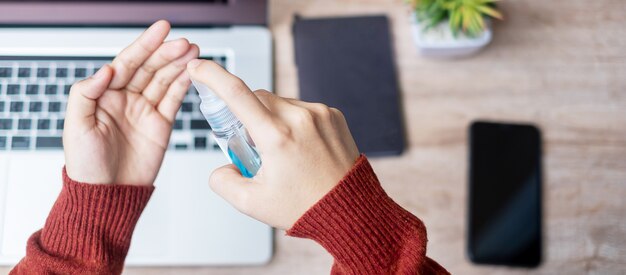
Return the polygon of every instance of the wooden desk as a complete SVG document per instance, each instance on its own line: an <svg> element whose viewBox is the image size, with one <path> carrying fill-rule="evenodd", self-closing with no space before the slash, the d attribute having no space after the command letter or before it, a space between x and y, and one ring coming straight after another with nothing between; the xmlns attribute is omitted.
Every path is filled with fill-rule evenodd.
<svg viewBox="0 0 626 275"><path fill-rule="evenodd" d="M429 60L418 56L410 35L408 12L401 0L350 0L334 1L274 0L270 2L271 26L275 40L276 66L276 91L280 96L297 97L297 74L294 66L291 30L292 17L296 12L304 16L327 16L361 14L387 14L392 22L395 52L402 92L409 147L402 157L373 159L372 163L388 193L401 205L422 219L427 225L429 237L428 255L456 274L585 274L617 274L626 272L626 22L626 1L622 0L511 0L500 3L507 21L495 23L495 40L486 50L474 57L461 60ZM472 266L465 257L466 172L467 164L466 130L469 122L478 118L533 122L542 128L544 140L544 208L545 255L543 265L535 270ZM320 247L311 241L285 237L283 232L276 232L276 254L270 265L259 267L214 268L126 268L125 274L328 274L333 259Z"/></svg>

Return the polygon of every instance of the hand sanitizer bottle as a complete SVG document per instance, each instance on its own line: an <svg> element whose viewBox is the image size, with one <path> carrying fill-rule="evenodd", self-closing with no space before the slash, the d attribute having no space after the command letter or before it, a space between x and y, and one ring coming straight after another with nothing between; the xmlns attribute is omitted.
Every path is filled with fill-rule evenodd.
<svg viewBox="0 0 626 275"><path fill-rule="evenodd" d="M221 149L234 165L238 167L243 176L250 178L254 176L258 171L261 165L261 160L255 147L253 142L242 123L234 116L225 103L212 91L205 85L196 81L192 80L192 82L197 91L201 99L200 110L212 129L213 135L217 143Z"/></svg>

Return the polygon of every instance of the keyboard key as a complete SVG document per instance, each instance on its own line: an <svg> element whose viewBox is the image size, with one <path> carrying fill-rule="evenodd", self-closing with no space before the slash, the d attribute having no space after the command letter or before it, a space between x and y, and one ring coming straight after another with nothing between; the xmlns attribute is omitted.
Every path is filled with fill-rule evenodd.
<svg viewBox="0 0 626 275"><path fill-rule="evenodd" d="M57 94L57 85L46 85L45 88L45 94L48 95L52 95Z"/></svg>
<svg viewBox="0 0 626 275"><path fill-rule="evenodd" d="M181 120L175 120L173 127L173 129L178 130L184 129L183 128L183 121Z"/></svg>
<svg viewBox="0 0 626 275"><path fill-rule="evenodd" d="M6 146L7 138L6 136L0 136L0 150L5 150Z"/></svg>
<svg viewBox="0 0 626 275"><path fill-rule="evenodd" d="M30 102L29 107L29 112L41 112L42 108L42 102Z"/></svg>
<svg viewBox="0 0 626 275"><path fill-rule="evenodd" d="M208 123L203 119L198 119L196 120L191 120L191 124L190 128L193 130L209 130L211 129Z"/></svg>
<svg viewBox="0 0 626 275"><path fill-rule="evenodd" d="M38 94L39 86L39 85L30 84L26 86L26 94L29 95L34 95Z"/></svg>
<svg viewBox="0 0 626 275"><path fill-rule="evenodd" d="M12 129L12 119L0 119L0 130L8 130Z"/></svg>
<svg viewBox="0 0 626 275"><path fill-rule="evenodd" d="M12 68L8 67L0 67L0 78L10 78L12 75Z"/></svg>
<svg viewBox="0 0 626 275"><path fill-rule="evenodd" d="M20 90L20 86L17 84L11 84L7 85L7 95L15 95L19 94Z"/></svg>
<svg viewBox="0 0 626 275"><path fill-rule="evenodd" d="M4 101L0 101L0 113L3 112L4 112L5 107L5 103Z"/></svg>
<svg viewBox="0 0 626 275"><path fill-rule="evenodd" d="M10 107L10 112L22 112L23 110L23 102L11 102Z"/></svg>
<svg viewBox="0 0 626 275"><path fill-rule="evenodd" d="M15 136L13 137L12 138L12 149L28 149L30 145L30 137L19 136Z"/></svg>
<svg viewBox="0 0 626 275"><path fill-rule="evenodd" d="M86 77L86 71L88 71L84 68L76 68L75 71L75 77L77 78L81 78Z"/></svg>
<svg viewBox="0 0 626 275"><path fill-rule="evenodd" d="M67 77L68 73L68 69L66 68L57 68L56 71L56 77L59 78L63 78Z"/></svg>
<svg viewBox="0 0 626 275"><path fill-rule="evenodd" d="M39 119L37 125L37 129L40 130L46 130L50 129L50 120L48 119Z"/></svg>
<svg viewBox="0 0 626 275"><path fill-rule="evenodd" d="M29 119L19 119L18 122L18 129L21 130L26 130L31 129L31 120Z"/></svg>
<svg viewBox="0 0 626 275"><path fill-rule="evenodd" d="M187 144L176 144L175 147L175 149L181 150L183 149L187 149L188 145L187 147Z"/></svg>
<svg viewBox="0 0 626 275"><path fill-rule="evenodd" d="M31 73L31 69L29 68L25 68L23 67L18 69L18 77L22 78L29 77L30 77Z"/></svg>
<svg viewBox="0 0 626 275"><path fill-rule="evenodd" d="M60 112L61 108L61 103L59 102L49 102L48 107L48 112Z"/></svg>
<svg viewBox="0 0 626 275"><path fill-rule="evenodd" d="M207 144L207 138L205 137L195 137L194 141L194 145L196 149L202 149L206 148Z"/></svg>
<svg viewBox="0 0 626 275"><path fill-rule="evenodd" d="M56 126L57 130L62 130L64 127L64 119L59 119L58 121L57 119L57 124Z"/></svg>
<svg viewBox="0 0 626 275"><path fill-rule="evenodd" d="M188 102L184 102L183 104L182 102L181 108L182 112L191 112L193 111L193 107L192 103Z"/></svg>
<svg viewBox="0 0 626 275"><path fill-rule="evenodd" d="M37 71L37 77L42 77L42 78L50 76L49 75L49 68L38 68Z"/></svg>
<svg viewBox="0 0 626 275"><path fill-rule="evenodd" d="M63 146L61 137L37 137L36 140L36 148L62 148Z"/></svg>
<svg viewBox="0 0 626 275"><path fill-rule="evenodd" d="M65 95L69 95L71 87L71 85L65 85L64 88L64 93Z"/></svg>

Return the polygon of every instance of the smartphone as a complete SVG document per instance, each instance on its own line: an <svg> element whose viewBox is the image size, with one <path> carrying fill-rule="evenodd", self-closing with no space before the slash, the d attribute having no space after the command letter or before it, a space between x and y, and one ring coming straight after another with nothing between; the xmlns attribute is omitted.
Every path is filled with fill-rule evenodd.
<svg viewBox="0 0 626 275"><path fill-rule="evenodd" d="M533 125L513 124L479 121L471 123L469 131L469 168L468 231L467 253L473 263L533 267L540 265L542 250L542 208L541 137L539 129Z"/></svg>

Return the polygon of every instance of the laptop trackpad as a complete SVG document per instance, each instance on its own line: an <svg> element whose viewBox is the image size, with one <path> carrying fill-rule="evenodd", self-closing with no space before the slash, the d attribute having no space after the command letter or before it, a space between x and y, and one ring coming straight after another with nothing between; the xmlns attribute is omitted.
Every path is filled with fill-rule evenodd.
<svg viewBox="0 0 626 275"><path fill-rule="evenodd" d="M7 162L2 169L6 169L6 178L7 182L5 192L0 194L4 203L2 226L1 252L4 256L21 258L25 253L27 240L32 233L42 228L46 218L62 187L62 168L64 164L63 152L43 152L13 152L3 157Z"/></svg>
<svg viewBox="0 0 626 275"><path fill-rule="evenodd" d="M211 170L228 162L221 151L205 152L174 152L167 153L155 184L156 188L136 227L126 264L131 266L142 265L176 265L257 264L267 262L271 256L271 228L240 213L209 189L208 180Z"/></svg>
<svg viewBox="0 0 626 275"><path fill-rule="evenodd" d="M220 152L168 152L156 182L156 189L138 223L133 238L126 264L155 266L172 265L257 264L266 263L272 256L272 233L271 228L238 212L210 190L207 183L210 172L216 167L224 164L226 160ZM4 190L0 184L0 250L0 264L14 264L25 255L26 244L30 235L43 227L46 218L62 187L61 170L64 164L63 152L39 152L12 152L8 154L0 154L0 175L5 175L8 182Z"/></svg>

